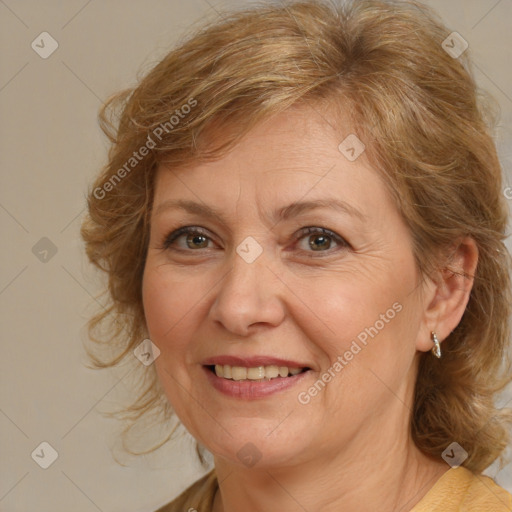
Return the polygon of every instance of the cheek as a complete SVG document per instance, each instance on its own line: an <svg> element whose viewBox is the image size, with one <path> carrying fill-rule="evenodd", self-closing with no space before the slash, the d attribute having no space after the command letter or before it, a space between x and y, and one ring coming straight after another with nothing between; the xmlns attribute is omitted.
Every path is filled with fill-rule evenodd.
<svg viewBox="0 0 512 512"><path fill-rule="evenodd" d="M324 338L328 344L326 351L332 353L341 354L348 349L353 340L357 340L362 344L379 335L394 329L400 320L400 316L403 309L404 294L399 286L391 286L388 282L366 279L360 274L353 276L345 274L329 279L315 279L304 294L305 304L309 306L309 313L307 317L312 321L302 323L302 328L310 334L311 339L315 340L315 332L311 327L316 324L320 329Z"/></svg>
<svg viewBox="0 0 512 512"><path fill-rule="evenodd" d="M193 382L190 377L188 362L194 323L198 323L193 313L198 300L191 292L190 283L180 282L168 272L162 271L166 267L146 266L142 287L144 311L150 339L160 349L160 355L155 361L155 368L160 382L167 398L173 409L181 420L187 422L191 413L187 398L191 391Z"/></svg>
<svg viewBox="0 0 512 512"><path fill-rule="evenodd" d="M189 283L176 281L169 272L159 271L156 267L150 267L145 270L142 288L144 311L150 337L163 353L170 349L171 340L173 351L178 350L182 339L185 344L184 333L190 332L190 328L187 324L193 315L193 309L197 299L194 294L194 287Z"/></svg>
<svg viewBox="0 0 512 512"><path fill-rule="evenodd" d="M143 304L145 317L151 339L159 345L158 341L162 338L163 334L172 327L172 312L169 316L169 312L176 311L177 302L173 299L174 295L168 292L166 287L162 281L158 280L158 276L152 271L146 271L144 275L143 288Z"/></svg>
<svg viewBox="0 0 512 512"><path fill-rule="evenodd" d="M320 400L339 406L340 414L359 409L362 403L378 401L381 394L389 395L388 387L395 390L408 371L415 353L414 340L418 327L419 316L415 296L411 291L414 287L414 272L407 273L405 267L401 276L394 277L394 273L390 271L379 273L344 272L323 280L315 279L304 294L304 302L312 307L307 316L311 323L303 316L295 316L302 319L300 327L326 356L322 368L323 375L332 382ZM320 326L320 331L313 329L313 325Z"/></svg>

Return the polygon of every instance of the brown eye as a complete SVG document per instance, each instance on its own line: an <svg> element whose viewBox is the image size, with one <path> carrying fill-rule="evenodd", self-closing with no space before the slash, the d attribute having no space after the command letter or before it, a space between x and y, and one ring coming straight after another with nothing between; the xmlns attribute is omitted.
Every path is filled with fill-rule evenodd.
<svg viewBox="0 0 512 512"><path fill-rule="evenodd" d="M309 245L314 251L319 250L325 249L329 249L331 245L331 241L329 236L323 235L315 235L309 235Z"/></svg>
<svg viewBox="0 0 512 512"><path fill-rule="evenodd" d="M350 246L342 237L331 231L324 228L314 227L307 227L300 232L297 238L302 243L303 240L307 240L307 245L305 244L300 248L306 252L327 252L332 246L334 241L341 248Z"/></svg>
<svg viewBox="0 0 512 512"><path fill-rule="evenodd" d="M203 248L207 247L208 243L208 238L205 236L201 234L188 234L186 238L186 242L188 247L191 248Z"/></svg>
<svg viewBox="0 0 512 512"><path fill-rule="evenodd" d="M208 248L208 243L212 240L201 228L193 227L187 226L189 227L183 227L169 234L165 239L163 243L163 249L169 249L176 248L176 250L195 250ZM185 245L176 243L181 239L185 240Z"/></svg>

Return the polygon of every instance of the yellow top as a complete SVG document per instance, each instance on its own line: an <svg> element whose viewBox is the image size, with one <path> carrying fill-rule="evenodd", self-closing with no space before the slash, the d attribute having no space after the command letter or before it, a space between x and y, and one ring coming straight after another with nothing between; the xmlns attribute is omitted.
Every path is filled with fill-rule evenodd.
<svg viewBox="0 0 512 512"><path fill-rule="evenodd" d="M462 467L450 469L440 478L421 500L410 512L512 512L512 495L498 485L489 477L477 475ZM169 504L160 508L155 512L211 512L216 491L218 487L215 470L212 470L195 483Z"/></svg>

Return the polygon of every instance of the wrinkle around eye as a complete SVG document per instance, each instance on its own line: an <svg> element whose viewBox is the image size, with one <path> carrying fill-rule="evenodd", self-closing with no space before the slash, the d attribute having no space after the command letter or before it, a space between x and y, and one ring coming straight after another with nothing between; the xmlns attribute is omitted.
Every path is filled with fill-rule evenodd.
<svg viewBox="0 0 512 512"><path fill-rule="evenodd" d="M342 236L337 233L337 232L319 225L311 225L298 229L290 236L285 237L287 241L278 245L287 245L283 252L296 254L298 258L315 259L339 257L342 253L352 249L351 244ZM185 225L172 230L167 234L163 236L161 242L156 248L162 252L169 252L171 258L181 259L189 257L194 259L207 258L222 247L208 229L201 226L193 225ZM303 248L297 247L302 243L315 237L326 237L330 242L329 247L325 250L320 250L316 251L309 246ZM186 237L191 235L205 237L208 247L180 247L176 244Z"/></svg>

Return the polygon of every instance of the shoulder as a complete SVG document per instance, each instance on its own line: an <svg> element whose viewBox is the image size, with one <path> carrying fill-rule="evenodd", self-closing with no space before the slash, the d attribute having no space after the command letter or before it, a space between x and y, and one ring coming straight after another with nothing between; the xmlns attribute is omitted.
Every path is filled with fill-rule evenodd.
<svg viewBox="0 0 512 512"><path fill-rule="evenodd" d="M474 474L465 468L449 469L434 485L423 498L410 512L512 512L512 495L488 477ZM211 512L213 501L218 485L215 470L212 470L188 488L174 500L154 512Z"/></svg>
<svg viewBox="0 0 512 512"><path fill-rule="evenodd" d="M410 512L512 512L512 495L497 484L490 477L474 474L461 466L447 471L434 485L417 505Z"/></svg>
<svg viewBox="0 0 512 512"><path fill-rule="evenodd" d="M474 475L463 502L461 509L469 512L483 510L490 512L508 512L512 511L512 495L496 483L489 477L481 475Z"/></svg>
<svg viewBox="0 0 512 512"><path fill-rule="evenodd" d="M215 470L212 470L189 487L174 500L154 512L210 512L212 508L214 496L217 489L217 479Z"/></svg>

